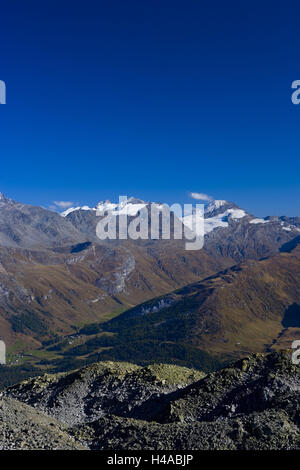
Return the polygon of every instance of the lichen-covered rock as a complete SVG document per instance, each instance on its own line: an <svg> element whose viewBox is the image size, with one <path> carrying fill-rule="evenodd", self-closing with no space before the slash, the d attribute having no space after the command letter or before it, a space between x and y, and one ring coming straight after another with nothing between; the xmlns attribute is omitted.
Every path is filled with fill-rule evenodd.
<svg viewBox="0 0 300 470"><path fill-rule="evenodd" d="M140 412L136 413L144 403L157 401L162 396L183 387L205 376L201 371L171 365L159 364L142 367L127 363L117 362L101 362L70 373L48 374L30 379L7 389L4 394L29 404L68 424L72 425L95 420L108 414L115 414L121 416L140 417ZM148 411L149 417L154 411L149 407Z"/></svg>
<svg viewBox="0 0 300 470"><path fill-rule="evenodd" d="M260 449L300 449L300 366L292 364L290 352L257 354L241 360L219 371L206 376L200 372L175 366L158 364L146 367L139 367L131 364L108 362L95 364L74 372L33 378L6 390L2 401L8 408L4 414L0 412L0 436L9 436L10 442L15 442L15 447L42 445L45 438L45 449L49 444L49 426L54 426L54 433L58 434L59 441L53 439L53 447L78 445L78 442L89 449L123 449L178 450L237 449L241 450ZM2 416L8 416L10 420L16 406L25 407L25 422L27 414L34 416L34 433L31 445L28 440L23 444L20 435L24 422L19 418L14 429L10 426L8 434ZM19 403L15 399L31 404L35 408ZM34 408L42 410L53 417L48 417ZM41 438L37 435L41 426Z"/></svg>
<svg viewBox="0 0 300 470"><path fill-rule="evenodd" d="M222 419L249 414L266 410L287 410L294 415L299 405L300 378L299 366L292 364L290 353L273 353L268 355L256 354L245 359L239 361L228 367L209 375L199 382L192 384L179 392L166 403L165 408L158 418L164 422L212 421L218 418ZM290 403L294 403L292 407L288 408Z"/></svg>
<svg viewBox="0 0 300 470"><path fill-rule="evenodd" d="M9 398L4 398L0 400L0 450L31 450L35 449L40 450L83 450L87 448L79 443L67 433L66 428L63 424L41 412L25 404Z"/></svg>

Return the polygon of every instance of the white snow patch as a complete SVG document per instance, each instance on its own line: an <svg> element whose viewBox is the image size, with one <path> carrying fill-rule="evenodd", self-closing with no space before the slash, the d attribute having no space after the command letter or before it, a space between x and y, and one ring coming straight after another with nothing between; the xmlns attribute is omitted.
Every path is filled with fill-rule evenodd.
<svg viewBox="0 0 300 470"><path fill-rule="evenodd" d="M119 205L110 202L110 201L102 201L98 203L96 207L97 213L97 215L104 215L105 212L109 212L114 211L117 207Z"/></svg>
<svg viewBox="0 0 300 470"><path fill-rule="evenodd" d="M72 207L66 210L60 214L62 217L66 217L69 214L75 211L81 210L88 211L93 211L97 210L94 208L90 208L90 207L85 205L85 206Z"/></svg>
<svg viewBox="0 0 300 470"><path fill-rule="evenodd" d="M240 209L229 209L223 214L227 214L231 216L231 218L235 220L240 219L246 216L247 216L247 214L244 210Z"/></svg>
<svg viewBox="0 0 300 470"><path fill-rule="evenodd" d="M94 209L86 205L84 206L72 207L59 214L64 217L75 211L81 210L88 211L96 211L98 216L102 216L108 213L116 216L121 215L136 216L138 212L142 209L148 205L144 202L130 202L135 200L134 198L130 198L118 204L112 203L109 201L100 201ZM163 205L156 204L157 209L162 210Z"/></svg>
<svg viewBox="0 0 300 470"><path fill-rule="evenodd" d="M212 218L208 218L204 220L204 230L205 234L210 232L219 227L228 227L229 225L227 221L223 220L225 215L221 214L217 216Z"/></svg>
<svg viewBox="0 0 300 470"><path fill-rule="evenodd" d="M268 220L257 218L253 219L250 222L250 224L264 224L269 222L269 220Z"/></svg>
<svg viewBox="0 0 300 470"><path fill-rule="evenodd" d="M204 234L208 233L219 227L229 227L228 219L230 218L234 220L238 220L248 215L244 210L240 209L228 209L223 213L219 214L213 217L207 218L204 219ZM191 230L193 230L193 223L194 215L189 215L182 218L183 224L187 226ZM202 235L202 233L197 233L198 235Z"/></svg>
<svg viewBox="0 0 300 470"><path fill-rule="evenodd" d="M146 203L142 204L136 204L128 203L130 204L125 204L124 206L119 208L118 210L114 211L113 212L114 215L122 215L135 216L139 211L145 207L146 207Z"/></svg>
<svg viewBox="0 0 300 470"><path fill-rule="evenodd" d="M94 211L97 209L95 208L89 208L91 207L84 205L86 206L82 206L81 205L80 210L89 211Z"/></svg>
<svg viewBox="0 0 300 470"><path fill-rule="evenodd" d="M295 231L300 232L300 229L294 225L290 225L284 226L284 224L282 221L281 226L282 224L282 229L286 231Z"/></svg>
<svg viewBox="0 0 300 470"><path fill-rule="evenodd" d="M229 226L228 222L228 218L235 220L241 219L247 215L245 211L241 209L228 209L223 213L211 218L207 218L204 220L205 228L205 233L209 233L210 232L216 228L221 227L227 227Z"/></svg>
<svg viewBox="0 0 300 470"><path fill-rule="evenodd" d="M72 207L64 211L60 214L63 217L65 217L72 212L78 210L80 210L80 207Z"/></svg>
<svg viewBox="0 0 300 470"><path fill-rule="evenodd" d="M97 206L97 215L103 215L108 212L114 215L123 215L134 216L142 209L148 204L144 203L135 203L129 202L134 198L129 198L131 199L125 201L118 204L111 203L110 201L100 202Z"/></svg>

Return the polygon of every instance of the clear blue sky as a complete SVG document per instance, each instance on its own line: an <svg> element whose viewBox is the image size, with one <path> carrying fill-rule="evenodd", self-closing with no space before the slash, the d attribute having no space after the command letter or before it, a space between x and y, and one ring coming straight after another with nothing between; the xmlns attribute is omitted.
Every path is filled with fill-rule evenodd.
<svg viewBox="0 0 300 470"><path fill-rule="evenodd" d="M54 200L64 200L93 205L100 199L116 199L119 194L134 195L143 199L170 202L188 202L188 191L208 193L216 198L232 200L256 215L279 214L300 215L300 107L291 103L291 82L300 78L299 2L229 1L110 0L15 0L1 3L0 56L0 79L7 83L7 105L0 105L1 170L0 190L10 197L24 202L47 206Z"/></svg>

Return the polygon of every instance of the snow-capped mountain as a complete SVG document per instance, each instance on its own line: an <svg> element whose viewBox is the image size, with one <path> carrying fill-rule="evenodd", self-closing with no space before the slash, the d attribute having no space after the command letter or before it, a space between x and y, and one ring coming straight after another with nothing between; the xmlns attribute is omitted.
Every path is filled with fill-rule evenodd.
<svg viewBox="0 0 300 470"><path fill-rule="evenodd" d="M98 216L103 216L108 213L115 215L121 215L136 216L139 211L148 205L153 204L136 198L130 197L131 198L126 198L118 203L113 203L108 200L104 201L100 201L96 206L92 208L86 205L84 206L72 207L62 212L60 216L66 217L71 213L75 211L95 211Z"/></svg>
<svg viewBox="0 0 300 470"><path fill-rule="evenodd" d="M86 205L84 206L71 207L67 209L60 214L62 217L66 217L71 213L75 211L83 210L84 211L94 211L97 209L95 208L90 208L90 207Z"/></svg>
<svg viewBox="0 0 300 470"><path fill-rule="evenodd" d="M204 233L206 235L218 228L228 228L233 224L239 222L258 226L271 223L277 225L278 229L288 232L300 232L299 222L295 223L295 219L283 217L276 217L256 218L235 204L224 200L213 200L204 206L204 222ZM72 207L59 214L63 217L67 217L71 214L76 212L82 214L86 211L98 216L103 216L109 213L116 216L126 214L130 217L136 216L140 210L146 207L150 208L150 205L154 205L157 210L163 210L163 203L146 202L133 196L118 203L114 203L108 200L99 202L95 207L84 206ZM198 209L194 208L191 214L185 215L176 214L183 224L191 230L195 230L195 214ZM84 218L83 214L80 218Z"/></svg>
<svg viewBox="0 0 300 470"><path fill-rule="evenodd" d="M14 201L8 198L1 192L0 193L0 206L2 206L6 204L13 204L14 202Z"/></svg>
<svg viewBox="0 0 300 470"><path fill-rule="evenodd" d="M228 202L224 200L214 200L204 207L204 233L206 234L212 231L217 228L222 227L224 228L229 226L229 220L234 221L249 216L245 211L239 208L234 204ZM195 214L198 209L194 209L193 214L182 217L182 221L189 229L193 230L195 225L193 223Z"/></svg>

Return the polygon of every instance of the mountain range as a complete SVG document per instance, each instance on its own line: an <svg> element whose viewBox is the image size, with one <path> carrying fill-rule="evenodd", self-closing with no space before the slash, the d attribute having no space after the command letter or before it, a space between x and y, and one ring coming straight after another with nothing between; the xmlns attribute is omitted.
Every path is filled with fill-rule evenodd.
<svg viewBox="0 0 300 470"><path fill-rule="evenodd" d="M72 208L60 214L44 208L27 205L14 201L0 194L0 332L8 347L9 357L20 363L19 354L56 347L56 357L58 361L74 355L77 349L79 360L98 357L132 360L135 349L137 360L141 362L154 361L159 358L184 365L200 366L211 362L205 353L216 359L240 356L248 352L264 351L286 345L299 334L299 323L291 324L286 319L297 315L299 299L299 260L300 218L280 216L257 218L234 204L223 200L209 202L204 210L205 233L203 250L185 251L185 240L121 240L100 240L96 235L96 225L107 212L117 217L126 209L132 221L144 206L149 211L151 203L133 198L124 203L100 202L94 209L86 206ZM181 224L191 229L191 214L180 218ZM72 347L66 348L61 345L71 336ZM96 330L94 336L79 331L88 331ZM125 349L126 338L131 340L131 353L128 342ZM89 344L93 339L95 348ZM88 356L81 354L85 350Z"/></svg>

